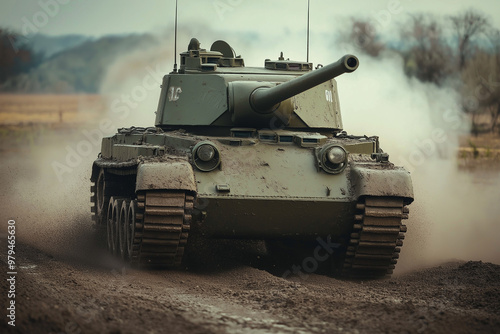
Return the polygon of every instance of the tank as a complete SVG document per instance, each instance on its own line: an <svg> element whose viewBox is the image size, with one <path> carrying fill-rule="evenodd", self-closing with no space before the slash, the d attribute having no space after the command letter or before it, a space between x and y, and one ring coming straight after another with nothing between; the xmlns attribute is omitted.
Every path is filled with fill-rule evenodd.
<svg viewBox="0 0 500 334"><path fill-rule="evenodd" d="M357 70L360 61L353 55L346 55L330 65L313 67L312 63L285 59L282 52L278 60L266 59L263 68L245 67L244 60L224 41L215 41L209 50L201 49L199 41L192 38L187 51L180 54L180 67L163 77L154 126L146 128L121 128L115 135L103 138L101 152L93 164L91 194L93 219L110 252L133 264L148 267L173 267L181 265L190 234L202 234L209 238L230 238L266 240L269 250L276 253L276 249L306 250L299 267L311 271L322 265L329 273L349 277L373 278L390 275L398 259L406 230L403 220L408 218L408 205L414 200L410 172L391 163L388 154L381 149L378 136L350 135L344 132L335 77Z"/></svg>

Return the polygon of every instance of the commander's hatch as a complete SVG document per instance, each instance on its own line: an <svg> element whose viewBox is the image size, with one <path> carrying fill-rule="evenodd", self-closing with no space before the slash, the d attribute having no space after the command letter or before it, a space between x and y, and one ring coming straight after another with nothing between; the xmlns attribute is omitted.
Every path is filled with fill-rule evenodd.
<svg viewBox="0 0 500 334"><path fill-rule="evenodd" d="M237 56L231 46L227 42L220 40L217 41L212 44L210 51L200 48L200 43L196 38L192 38L188 46L188 51L186 52L180 53L181 62L180 69L180 73L187 71L215 71L219 67L244 67L244 61L241 56Z"/></svg>

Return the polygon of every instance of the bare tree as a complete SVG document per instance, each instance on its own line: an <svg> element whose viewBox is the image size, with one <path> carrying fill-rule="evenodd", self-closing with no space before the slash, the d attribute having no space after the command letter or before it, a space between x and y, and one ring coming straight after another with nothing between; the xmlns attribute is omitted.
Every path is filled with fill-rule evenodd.
<svg viewBox="0 0 500 334"><path fill-rule="evenodd" d="M472 115L472 130L474 134L484 131L495 131L498 119L500 116L500 54L482 51L478 51L470 60L465 68L462 72L463 89L462 93L468 102L464 106L464 110ZM478 120L479 115L484 115L489 113L490 117L489 124L484 122L484 117L481 125Z"/></svg>
<svg viewBox="0 0 500 334"><path fill-rule="evenodd" d="M378 57L381 51L384 49L384 45L377 40L377 35L376 30L373 24L367 21L362 20L358 19L352 18L351 33L350 31L349 38L350 42L354 44L359 50L373 57Z"/></svg>
<svg viewBox="0 0 500 334"><path fill-rule="evenodd" d="M406 62L405 69L406 74L410 76L415 76L420 80L426 82L431 82L437 84L441 84L446 77L451 72L450 61L451 50L443 40L442 28L435 18L428 16L418 15L412 17L410 23L407 28L402 30L402 44L407 46L407 51L403 54Z"/></svg>
<svg viewBox="0 0 500 334"><path fill-rule="evenodd" d="M488 88L491 95L488 106L490 112L491 118L491 131L494 132L499 118L500 118L500 30L492 28L486 34L490 43L491 49L492 50L491 57L493 58L492 63L488 85Z"/></svg>
<svg viewBox="0 0 500 334"><path fill-rule="evenodd" d="M460 70L464 70L466 61L471 57L474 49L474 40L481 34L486 32L489 26L489 22L487 18L472 9L470 9L459 15L450 17L451 23L457 37L458 43L458 66Z"/></svg>
<svg viewBox="0 0 500 334"><path fill-rule="evenodd" d="M5 82L9 78L28 71L32 68L37 66L41 60L41 56L33 52L30 46L27 45L18 40L18 35L9 30L3 29L0 26L0 85Z"/></svg>

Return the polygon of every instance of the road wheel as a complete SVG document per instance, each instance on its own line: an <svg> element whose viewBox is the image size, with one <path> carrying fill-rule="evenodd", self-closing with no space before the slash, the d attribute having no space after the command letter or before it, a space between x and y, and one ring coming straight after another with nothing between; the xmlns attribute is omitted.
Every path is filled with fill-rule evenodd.
<svg viewBox="0 0 500 334"><path fill-rule="evenodd" d="M119 231L120 216L120 212L121 206L124 200L120 198L111 197L109 203L108 207L107 232L108 248L110 252L114 255L118 255L119 253L118 235Z"/></svg>
<svg viewBox="0 0 500 334"><path fill-rule="evenodd" d="M130 203L128 207L127 222L125 228L125 235L127 250L130 259L132 263L137 262L138 258L139 245L137 240L134 244L135 234L136 221L137 205L137 201L133 199Z"/></svg>
<svg viewBox="0 0 500 334"><path fill-rule="evenodd" d="M115 235L114 220L113 198L112 197L108 204L108 208L106 217L106 221L107 243L107 247L110 252L113 253Z"/></svg>
<svg viewBox="0 0 500 334"><path fill-rule="evenodd" d="M123 200L119 211L118 230L118 239L119 253L121 258L126 261L129 257L127 237L127 230L129 227L129 220L130 222L129 213L129 205L130 201L126 200Z"/></svg>

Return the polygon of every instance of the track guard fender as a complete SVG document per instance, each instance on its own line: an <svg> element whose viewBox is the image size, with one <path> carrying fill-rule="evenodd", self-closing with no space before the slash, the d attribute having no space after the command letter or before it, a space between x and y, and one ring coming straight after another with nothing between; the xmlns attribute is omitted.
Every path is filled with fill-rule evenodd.
<svg viewBox="0 0 500 334"><path fill-rule="evenodd" d="M92 166L92 171L90 180L92 181L90 182L96 182L99 174L100 168L95 162L94 162Z"/></svg>
<svg viewBox="0 0 500 334"><path fill-rule="evenodd" d="M362 196L388 196L401 197L405 198L405 204L411 203L414 199L412 182L411 181L410 173L401 167L395 167L391 164L386 167L362 165L354 164L356 165L351 165L350 175L355 197L358 198Z"/></svg>
<svg viewBox="0 0 500 334"><path fill-rule="evenodd" d="M196 184L193 170L191 165L188 161L180 160L174 160L176 161L142 163L138 165L136 184L136 192L142 190L169 189L176 190L176 189L196 192Z"/></svg>

